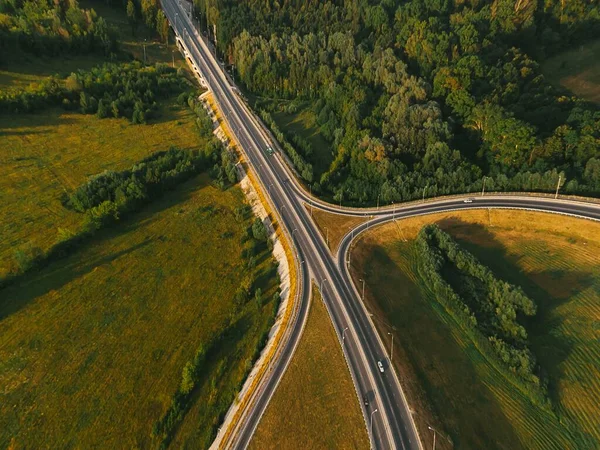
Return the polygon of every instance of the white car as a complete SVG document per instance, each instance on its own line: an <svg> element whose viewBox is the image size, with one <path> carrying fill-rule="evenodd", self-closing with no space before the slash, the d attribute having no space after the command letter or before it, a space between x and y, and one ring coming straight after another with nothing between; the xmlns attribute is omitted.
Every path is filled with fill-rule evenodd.
<svg viewBox="0 0 600 450"><path fill-rule="evenodd" d="M377 364L380 372L383 373L384 371L384 367L382 361L378 361Z"/></svg>
<svg viewBox="0 0 600 450"><path fill-rule="evenodd" d="M462 201L465 203L472 203L473 201L473 200L469 198Z"/></svg>

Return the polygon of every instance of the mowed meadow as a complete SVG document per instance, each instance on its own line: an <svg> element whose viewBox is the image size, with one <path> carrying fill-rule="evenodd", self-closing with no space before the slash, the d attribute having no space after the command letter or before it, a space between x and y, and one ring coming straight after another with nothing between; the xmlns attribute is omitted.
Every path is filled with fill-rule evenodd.
<svg viewBox="0 0 600 450"><path fill-rule="evenodd" d="M182 369L198 348L228 327L236 328L207 362L206 377L194 395L194 402L204 405L205 414L193 425L199 432L198 446L203 447L211 440L214 425L219 416L211 406L215 392L226 393L235 391L243 377L263 332L270 324L272 308L268 302L259 309L252 300L240 309L234 305L234 294L246 272L240 239L251 219L240 222L234 218L234 209L243 203L243 195L239 187L223 192L212 186L205 175L190 181L114 229L105 230L80 252L51 265L19 284L3 290L0 305L0 363L0 446L20 448L43 447L158 447L151 437L153 424L164 414L181 382ZM255 269L265 296L270 299L276 287L271 276L271 259L265 249ZM219 379L208 382L215 365L221 365Z"/></svg>
<svg viewBox="0 0 600 450"><path fill-rule="evenodd" d="M439 429L438 448L538 449L595 448L600 447L600 382L600 223L542 213L491 210L440 214L398 221L368 232L353 249L354 275L356 279L366 276L368 305L375 313L376 322L385 336L389 330L383 323L396 327L394 363L409 394L409 402L426 445L431 445L432 437L429 426ZM538 304L538 314L526 324L532 350L549 382L548 389L551 407L536 406L508 382L476 348L422 282L418 273L416 251L412 243L422 226L435 222L502 279L519 286Z"/></svg>

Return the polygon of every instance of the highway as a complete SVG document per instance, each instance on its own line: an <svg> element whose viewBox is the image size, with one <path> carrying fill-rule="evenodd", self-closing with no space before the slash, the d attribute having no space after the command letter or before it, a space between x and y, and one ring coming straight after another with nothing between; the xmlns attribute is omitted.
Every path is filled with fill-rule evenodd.
<svg viewBox="0 0 600 450"><path fill-rule="evenodd" d="M296 251L303 280L301 305L275 366L265 377L250 408L236 428L232 438L223 445L227 448L246 448L259 421L299 341L308 310L310 290L308 283L311 278L321 288L322 296L336 331L352 376L372 447L379 449L422 449L416 428L396 374L389 365L385 348L351 281L344 260L351 238L346 235L336 259L330 252L303 205L306 200L323 209L354 215L370 215L377 216L357 229L357 233L368 226L394 218L467 207L529 207L542 210L565 209L586 217L594 213L600 219L597 208L535 199L493 198L478 199L469 205L459 200L449 200L394 209L347 210L310 199L292 175L279 155L269 156L264 149L274 145L251 112L233 89L222 68L182 7L178 0L162 0L163 8L179 39L183 44L190 60L206 82L229 126L244 153L245 158L257 176L264 192L279 216L279 221L292 241ZM377 367L378 361L382 361L385 367L383 374Z"/></svg>

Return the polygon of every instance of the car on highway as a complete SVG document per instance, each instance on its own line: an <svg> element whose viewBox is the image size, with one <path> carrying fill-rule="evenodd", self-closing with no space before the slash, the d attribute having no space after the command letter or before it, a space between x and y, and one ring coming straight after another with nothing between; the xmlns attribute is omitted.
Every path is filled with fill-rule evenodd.
<svg viewBox="0 0 600 450"><path fill-rule="evenodd" d="M469 198L466 199L462 201L465 203L472 203L473 201L473 199Z"/></svg>
<svg viewBox="0 0 600 450"><path fill-rule="evenodd" d="M363 398L364 404L365 406L369 406L369 400L367 395L365 394Z"/></svg>
<svg viewBox="0 0 600 450"><path fill-rule="evenodd" d="M378 361L377 364L380 372L383 373L384 371L384 367L382 361Z"/></svg>
<svg viewBox="0 0 600 450"><path fill-rule="evenodd" d="M267 154L272 155L274 154L274 151L271 146L268 146L266 149Z"/></svg>

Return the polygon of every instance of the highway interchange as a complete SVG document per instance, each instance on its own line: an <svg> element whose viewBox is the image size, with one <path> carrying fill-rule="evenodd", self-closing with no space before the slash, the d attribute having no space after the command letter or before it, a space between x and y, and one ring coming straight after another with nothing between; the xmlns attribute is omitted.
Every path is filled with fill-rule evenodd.
<svg viewBox="0 0 600 450"><path fill-rule="evenodd" d="M404 206L370 209L355 209L341 208L310 197L291 173L280 155L271 156L264 150L269 146L276 146L251 111L239 97L202 36L198 33L186 11L178 0L162 0L163 8L188 58L212 92L220 110L244 153L246 160L256 175L297 253L299 277L302 281L300 304L272 371L265 375L250 405L228 442L221 443L226 448L247 448L258 423L292 356L301 335L308 311L311 279L321 288L323 299L341 343L352 376L373 449L423 449L409 408L394 370L389 366L385 347L351 280L347 264L351 240L367 228L387 221L423 214L469 208L519 208L562 213L600 220L600 208L592 204L531 197L487 196L465 204L463 199L447 199ZM345 236L335 258L331 253L304 206L305 202L327 211L357 216L366 216L370 219ZM386 367L383 373L378 370L377 361L383 361Z"/></svg>

